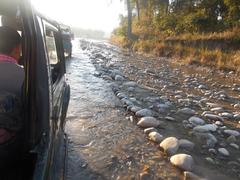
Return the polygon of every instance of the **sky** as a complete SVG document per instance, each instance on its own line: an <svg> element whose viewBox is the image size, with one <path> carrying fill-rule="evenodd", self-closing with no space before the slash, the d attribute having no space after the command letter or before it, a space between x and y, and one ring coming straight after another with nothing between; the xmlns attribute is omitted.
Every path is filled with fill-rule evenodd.
<svg viewBox="0 0 240 180"><path fill-rule="evenodd" d="M114 28L118 26L119 22L119 15L124 13L125 9L123 3L120 3L120 0L31 0L35 8L40 12L55 20L56 20L70 26L79 27L86 29L101 30L105 32L110 33Z"/></svg>

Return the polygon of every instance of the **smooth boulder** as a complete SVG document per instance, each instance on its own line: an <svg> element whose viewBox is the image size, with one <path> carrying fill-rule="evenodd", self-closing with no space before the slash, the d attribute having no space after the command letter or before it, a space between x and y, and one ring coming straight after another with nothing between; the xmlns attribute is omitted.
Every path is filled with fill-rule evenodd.
<svg viewBox="0 0 240 180"><path fill-rule="evenodd" d="M170 158L170 162L175 166L183 170L187 171L191 171L193 168L194 162L192 156L185 154L177 154L175 155Z"/></svg>
<svg viewBox="0 0 240 180"><path fill-rule="evenodd" d="M160 146L164 151L165 152L168 154L172 155L176 153L179 147L179 143L177 138L175 137L169 137L165 139L160 143Z"/></svg>
<svg viewBox="0 0 240 180"><path fill-rule="evenodd" d="M158 127L160 124L160 120L159 122L156 118L152 117L142 117L138 123L136 124L139 126L143 128L156 127Z"/></svg>

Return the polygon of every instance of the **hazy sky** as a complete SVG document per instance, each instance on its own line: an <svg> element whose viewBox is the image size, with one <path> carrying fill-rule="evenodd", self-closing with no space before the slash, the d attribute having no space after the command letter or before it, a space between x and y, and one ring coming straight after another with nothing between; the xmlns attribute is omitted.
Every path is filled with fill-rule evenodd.
<svg viewBox="0 0 240 180"><path fill-rule="evenodd" d="M118 26L119 22L119 14L122 14L124 11L124 7L123 3L120 3L120 0L31 0L36 9L42 13L54 19L63 23L71 26L75 26L87 29L93 29L102 30L106 32L111 32L114 28Z"/></svg>

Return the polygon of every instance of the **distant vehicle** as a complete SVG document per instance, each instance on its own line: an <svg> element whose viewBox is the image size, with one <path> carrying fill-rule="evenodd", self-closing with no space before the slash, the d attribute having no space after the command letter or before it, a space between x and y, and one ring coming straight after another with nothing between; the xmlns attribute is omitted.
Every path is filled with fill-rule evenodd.
<svg viewBox="0 0 240 180"><path fill-rule="evenodd" d="M65 76L65 61L63 43L64 39L62 35L63 30L58 23L42 15L35 11L28 0L0 0L0 26L8 25L18 30L22 37L22 56L25 73L25 83L23 89L24 117L24 126L23 131L24 137L18 142L22 142L23 146L22 160L19 169L13 170L11 165L6 171L7 178L2 178L3 171L0 172L0 179L32 179L36 180L53 179L64 179L65 160L66 150L66 135L64 132L65 121L70 95L70 86L67 84ZM7 151L8 145L12 143L0 145L0 152Z"/></svg>
<svg viewBox="0 0 240 180"><path fill-rule="evenodd" d="M64 25L65 24L60 24L61 31L63 40L64 53L65 57L71 58L72 56L72 45L71 40L74 39L74 35L71 31L71 30L70 26Z"/></svg>

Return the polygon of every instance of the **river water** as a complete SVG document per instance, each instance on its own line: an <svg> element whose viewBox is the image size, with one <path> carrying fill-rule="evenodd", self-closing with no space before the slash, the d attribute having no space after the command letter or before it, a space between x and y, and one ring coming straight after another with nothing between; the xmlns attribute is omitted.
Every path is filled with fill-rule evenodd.
<svg viewBox="0 0 240 180"><path fill-rule="evenodd" d="M222 102L222 99L215 99L213 103L218 103L223 104L225 108L234 111L233 104L239 103L239 92L231 89L234 83L238 85L239 81L235 76L230 74L227 79L225 74L218 73L219 77L213 76L214 72L204 68L200 69L187 68L179 64L171 64L168 59L154 59L141 56L132 56L108 44L101 42L96 42L88 44L82 50L77 40L74 45L74 49L73 58L67 62L67 77L71 87L71 98L67 116L66 131L68 135L68 152L66 176L68 180L91 179L140 179L182 179L182 172L169 163L169 157L159 150L159 145L149 141L143 132L144 131L135 125L136 117L127 111L123 103L115 95L113 91L113 87L118 86L124 91L126 89L117 83L111 80L111 76L107 76L107 71L114 68L121 72L123 76L130 80L135 81L142 86L135 91L134 100L143 101L138 103L144 106L152 106L148 97L161 97L159 101L163 102L170 101L174 104L174 108L162 114L174 117L177 122L181 119L175 114L178 109L186 106L184 99L186 94L193 94L197 96L204 96L206 92L192 87L203 85L209 87L214 92L224 89L228 95L234 97L231 100ZM239 168L239 162L235 162L240 152L230 149L230 153L234 155L227 159L228 162L235 161L234 168L224 164L226 158L219 158L208 155L207 150L202 149L196 144L196 152L191 152L197 162L195 168L195 172L210 179L237 179L239 172L236 168ZM179 123L166 122L164 130L160 130L164 136L176 135L182 138L190 138L187 130ZM239 128L237 121L226 121L226 124L235 129ZM187 89L183 85L186 78L190 79L194 79ZM210 164L203 159L209 156L216 162L216 165ZM227 175L221 171L227 167L234 170L226 173ZM179 102L179 97L175 96L180 94L183 100ZM147 176L142 175L147 171ZM199 110L199 106L194 109ZM148 98L149 102L144 101Z"/></svg>

